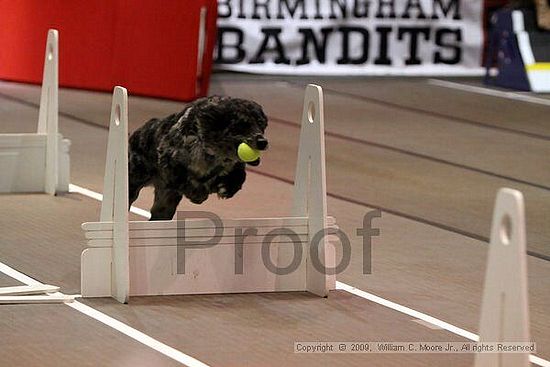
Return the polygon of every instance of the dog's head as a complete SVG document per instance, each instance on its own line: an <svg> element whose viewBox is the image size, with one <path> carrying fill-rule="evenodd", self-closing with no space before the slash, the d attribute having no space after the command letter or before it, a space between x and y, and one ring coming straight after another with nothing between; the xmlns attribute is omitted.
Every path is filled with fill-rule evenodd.
<svg viewBox="0 0 550 367"><path fill-rule="evenodd" d="M262 151L267 149L268 141L264 134L267 127L267 118L260 105L252 101L238 98L222 97L215 96L199 100L193 108L196 109L196 119L199 133L203 142L212 155L214 154L225 160L239 161L237 151L238 145L244 142L253 148ZM260 163L260 159L248 163L256 166Z"/></svg>

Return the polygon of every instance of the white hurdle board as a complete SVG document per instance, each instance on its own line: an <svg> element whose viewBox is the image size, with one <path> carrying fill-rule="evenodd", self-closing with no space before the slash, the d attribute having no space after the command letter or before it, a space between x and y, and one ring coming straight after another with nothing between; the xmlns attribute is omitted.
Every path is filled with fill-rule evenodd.
<svg viewBox="0 0 550 367"><path fill-rule="evenodd" d="M165 221L128 221L127 91L121 87L115 87L112 107L104 187L104 198L99 222L82 224L88 244L81 257L81 292L83 297L102 297L111 296L124 304L132 295L161 295L299 291L307 291L325 297L335 286L335 275L320 271L314 266L310 257L311 238L324 227L328 236L321 239L317 245L318 263L334 269L334 249L329 241L337 228L332 217L326 215L326 199L322 89L310 84L306 89L293 203L292 216L276 218L222 219L222 227L218 227L208 218ZM274 235L269 248L261 243L271 231L280 228L293 231L296 236ZM297 265L293 272L274 272L272 267L289 268L291 264ZM204 246L205 241L215 237L219 242L213 246ZM247 228L256 228L257 232L252 235L245 235ZM182 244L183 237L186 241L184 250ZM243 265L238 270L236 263ZM296 252L302 256L294 256Z"/></svg>
<svg viewBox="0 0 550 367"><path fill-rule="evenodd" d="M59 291L59 287L46 284L38 284L36 285L28 285L18 286L0 287L0 305L11 304L59 303L73 302L75 296L69 296L57 293Z"/></svg>
<svg viewBox="0 0 550 367"><path fill-rule="evenodd" d="M53 196L56 192L67 192L69 185L69 168L70 164L69 153L70 141L62 137L58 132L58 30L49 30L47 40L45 55L43 77L37 133L5 134L0 134L0 193L27 192L45 192Z"/></svg>
<svg viewBox="0 0 550 367"><path fill-rule="evenodd" d="M529 318L527 284L526 245L524 204L523 195L519 191L503 187L498 193L493 214L491 234L482 302L479 333L481 342L529 342ZM529 353L476 353L475 366L480 367L498 366L505 367L529 367Z"/></svg>

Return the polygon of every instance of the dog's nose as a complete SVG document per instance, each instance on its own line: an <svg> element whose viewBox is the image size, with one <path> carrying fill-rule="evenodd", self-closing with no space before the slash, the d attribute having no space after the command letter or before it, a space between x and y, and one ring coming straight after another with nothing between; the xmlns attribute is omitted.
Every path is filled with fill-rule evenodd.
<svg viewBox="0 0 550 367"><path fill-rule="evenodd" d="M266 150L268 146L268 141L262 136L261 136L256 139L256 146L258 150Z"/></svg>

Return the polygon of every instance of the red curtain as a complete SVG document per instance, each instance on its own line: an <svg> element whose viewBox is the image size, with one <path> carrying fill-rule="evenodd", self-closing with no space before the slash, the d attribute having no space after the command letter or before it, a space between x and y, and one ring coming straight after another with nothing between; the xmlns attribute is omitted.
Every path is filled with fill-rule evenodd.
<svg viewBox="0 0 550 367"><path fill-rule="evenodd" d="M206 94L211 68L216 26L216 0L64 0L39 1L35 0L0 0L0 79L37 83L41 83L47 29L52 28L59 29L60 86L109 91L116 85L127 87L131 94L136 94L182 100L190 100ZM197 64L200 13L202 6L207 8L206 52L200 69ZM198 70L202 70L202 78L197 78Z"/></svg>

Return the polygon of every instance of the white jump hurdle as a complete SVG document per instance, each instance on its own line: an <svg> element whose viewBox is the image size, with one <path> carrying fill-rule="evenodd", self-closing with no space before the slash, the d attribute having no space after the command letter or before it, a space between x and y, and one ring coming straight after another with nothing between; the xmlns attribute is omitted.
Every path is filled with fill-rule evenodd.
<svg viewBox="0 0 550 367"><path fill-rule="evenodd" d="M325 178L324 137L322 88L310 84L306 90L302 120L299 152L295 183L292 216L280 218L223 219L223 233L216 234L219 244L209 248L201 244L211 238L218 227L210 219L193 219L149 222L128 220L127 91L121 87L115 87L112 105L103 200L99 222L82 224L88 244L81 257L81 292L83 297L99 297L112 296L120 302L127 302L130 295L159 295L295 291L308 291L320 296L327 296L328 291L335 288L335 276L317 270L310 256L310 241L319 230L327 228L329 234L336 229L333 218L327 218ZM275 236L269 249L271 264L283 269L296 260L296 270L287 274L276 274L266 267L262 259L262 241L269 232L282 227L292 230L296 235L293 239L282 236ZM324 237L318 244L318 261L329 268L334 268L334 248ZM186 243L185 256L178 258L178 248L183 238L194 243ZM257 232L249 236L236 233L237 227L245 231L249 227L257 228ZM235 263L242 260L242 273L235 271ZM184 266L185 274L178 274L178 260ZM294 256L295 251L301 253L302 257Z"/></svg>
<svg viewBox="0 0 550 367"><path fill-rule="evenodd" d="M493 215L491 234L482 302L479 336L481 342L529 342L529 317L527 283L526 254L525 220L523 195L517 190L503 188L498 192ZM488 367L492 366L511 367L525 367L529 365L529 353L477 353L475 361L475 367Z"/></svg>
<svg viewBox="0 0 550 367"><path fill-rule="evenodd" d="M37 133L7 134L0 134L0 193L27 192L44 192L53 195L57 192L67 192L69 185L69 153L70 141L62 138L58 131L58 31L49 29L46 47L40 105Z"/></svg>
<svg viewBox="0 0 550 367"><path fill-rule="evenodd" d="M13 304L37 304L66 303L73 302L75 297L73 296L69 296L57 293L59 291L59 287L46 284L40 284L36 285L13 286L7 287L0 287L0 305Z"/></svg>

